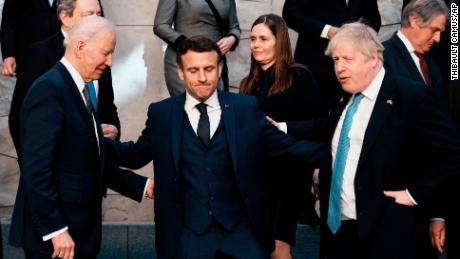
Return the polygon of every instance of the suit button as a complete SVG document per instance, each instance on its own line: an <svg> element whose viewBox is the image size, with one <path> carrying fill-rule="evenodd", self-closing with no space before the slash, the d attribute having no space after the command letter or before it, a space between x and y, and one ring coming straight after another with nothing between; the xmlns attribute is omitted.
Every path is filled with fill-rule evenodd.
<svg viewBox="0 0 460 259"><path fill-rule="evenodd" d="M214 200L214 197L212 196L211 195L210 200Z"/></svg>
<svg viewBox="0 0 460 259"><path fill-rule="evenodd" d="M211 170L211 168L207 167L206 170L208 172L212 171Z"/></svg>
<svg viewBox="0 0 460 259"><path fill-rule="evenodd" d="M212 216L213 214L214 213L210 210L208 214L210 215L208 216Z"/></svg>

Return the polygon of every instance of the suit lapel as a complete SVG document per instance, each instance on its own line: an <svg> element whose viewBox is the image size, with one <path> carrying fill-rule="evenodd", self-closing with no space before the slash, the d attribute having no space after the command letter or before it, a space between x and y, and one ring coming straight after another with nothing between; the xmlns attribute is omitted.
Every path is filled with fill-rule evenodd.
<svg viewBox="0 0 460 259"><path fill-rule="evenodd" d="M88 111L81 95L78 88L73 79L63 64L57 61L56 67L60 72L62 76L64 81L69 88L70 86L70 91L73 99L74 99L78 113L82 116L88 127L92 129L91 131L94 138L96 138L93 119L92 119L91 115ZM100 148L102 145L102 140L103 136L98 126L97 130L98 134ZM96 125L100 125L98 121L97 115L95 115Z"/></svg>
<svg viewBox="0 0 460 259"><path fill-rule="evenodd" d="M398 50L399 54L402 58L402 60L407 60L406 64L409 70L412 79L417 81L420 82L424 83L424 80L413 59L411 55L404 44L401 40L397 35L395 32L391 40L394 45L395 45L397 50Z"/></svg>
<svg viewBox="0 0 460 259"><path fill-rule="evenodd" d="M173 100L172 108L171 121L171 132L172 134L171 139L173 158L176 171L177 173L179 170L179 162L180 146L182 138L182 128L184 116L185 93L179 96Z"/></svg>
<svg viewBox="0 0 460 259"><path fill-rule="evenodd" d="M344 109L348 103L351 96L351 95L347 93L342 91L342 93L339 100L337 106L331 114L330 117L330 123L329 132L328 136L331 138L329 140L331 144L332 143L332 139L336 128Z"/></svg>
<svg viewBox="0 0 460 259"><path fill-rule="evenodd" d="M218 96L221 109L222 113L222 118L224 125L228 144L232 159L234 170L237 171L237 159L236 136L235 113L234 106L229 100L228 95L224 92L218 90Z"/></svg>
<svg viewBox="0 0 460 259"><path fill-rule="evenodd" d="M366 130L364 138L360 156L358 164L358 171L362 164L376 139L381 128L383 126L387 116L391 110L397 100L397 99L393 91L394 85L389 77L385 75L372 113Z"/></svg>

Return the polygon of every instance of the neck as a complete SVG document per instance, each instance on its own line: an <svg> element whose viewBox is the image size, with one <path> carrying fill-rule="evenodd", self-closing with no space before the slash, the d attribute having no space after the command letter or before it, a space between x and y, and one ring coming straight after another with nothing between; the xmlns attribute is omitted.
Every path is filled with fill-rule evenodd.
<svg viewBox="0 0 460 259"><path fill-rule="evenodd" d="M271 67L275 62L275 60L269 63L264 64L260 64L260 65L262 69L263 70L265 71Z"/></svg>

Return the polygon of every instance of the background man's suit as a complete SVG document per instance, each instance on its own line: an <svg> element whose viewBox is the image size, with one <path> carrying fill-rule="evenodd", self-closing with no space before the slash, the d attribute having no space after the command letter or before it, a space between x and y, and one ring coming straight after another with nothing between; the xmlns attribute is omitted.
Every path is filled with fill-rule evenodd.
<svg viewBox="0 0 460 259"><path fill-rule="evenodd" d="M305 64L311 71L313 75L320 85L324 101L327 107L334 99L334 95L340 87L335 77L333 65L331 59L324 54L329 40L324 38L320 37L322 31L326 24L333 26L338 27L345 23L356 21L362 19L366 20L373 29L378 31L381 24L381 20L377 4L377 0L349 0L348 4L343 0L286 0L283 9L283 17L289 27L299 33L295 51L295 60L300 63Z"/></svg>
<svg viewBox="0 0 460 259"><path fill-rule="evenodd" d="M393 74L412 79L414 81L425 84L424 80L408 50L396 33L391 38L383 43L385 49L383 53L384 59L384 66L387 71ZM434 60L427 54L425 58L429 68L432 81L432 89L441 102L446 103L445 87L438 67Z"/></svg>
<svg viewBox="0 0 460 259"><path fill-rule="evenodd" d="M269 202L266 195L266 177L262 169L262 154L300 156L305 157L306 161L317 162L324 152L324 145L295 141L269 124L258 109L256 100L252 97L235 95L230 93L217 92L222 113L219 126L224 130L219 135L219 127L212 138L208 147L213 158L202 162L191 159L191 155L198 154L191 149L200 149L197 136L192 130L187 116L184 111L185 93L150 105L145 129L136 143L130 142L111 145L119 158L120 164L131 167L140 166L153 159L155 175L155 195L156 250L158 258L172 258L178 249L178 242L185 227L195 233L202 233L212 219L218 222L225 228L234 228L238 221L247 220L256 238L268 255L274 248ZM225 192L211 196L208 207L207 196L190 199L189 189L186 185L195 185L194 178L203 173L212 178L225 175L229 181L217 181L217 185L224 186ZM224 164L212 165L221 157ZM196 192L202 192L204 187L196 188ZM219 145L212 144L221 141ZM210 181L214 187L215 181Z"/></svg>
<svg viewBox="0 0 460 259"><path fill-rule="evenodd" d="M19 150L20 128L20 115L22 103L29 89L33 82L58 62L64 54L64 49L63 42L64 38L62 32L59 31L49 38L34 44L26 51L22 68L23 73L18 77L12 100L9 118L9 124L10 132L14 142L16 149ZM101 123L111 124L118 128L118 139L121 134L121 130L120 123L117 112L117 108L114 104L114 96L112 84L111 71L108 67L103 73L99 81L98 106L97 113ZM20 154L18 150L18 157Z"/></svg>
<svg viewBox="0 0 460 259"><path fill-rule="evenodd" d="M75 243L75 252L77 257L95 257L99 250L101 237L101 201L106 192L107 186L137 201L142 200L146 178L110 168L104 167L105 151L98 116L94 115L97 127L95 131L93 120L86 107L80 92L66 68L59 62L35 82L25 99L22 112L21 145L22 154L21 175L11 226L9 242L15 246L21 246L27 251L52 255L53 248L51 241L43 242L42 237L68 226L68 230ZM96 137L96 130L99 142Z"/></svg>
<svg viewBox="0 0 460 259"><path fill-rule="evenodd" d="M0 38L2 54L3 58L10 57L15 57L20 70L20 66L22 55L27 48L33 43L46 38L59 30L59 25L56 7L56 0L54 0L51 6L48 0L5 0L2 15L2 21L0 33Z"/></svg>
<svg viewBox="0 0 460 259"><path fill-rule="evenodd" d="M417 253L417 235L428 235L427 229L420 226L420 213L446 182L446 176L451 176L459 171L459 141L456 130L439 102L424 86L405 78L392 76L390 72L386 72L365 134L354 182L354 188L356 197L357 233L361 247L369 249L363 252L365 259L390 258L421 258ZM321 215L328 215L328 207L331 177L332 156L328 155L320 174ZM340 117L351 95L343 93L338 104L331 114L325 134L330 143ZM396 204L394 200L384 196L383 190L402 190L407 189L419 205L412 207ZM422 153L433 150L434 159L440 161L438 170L423 175L413 166L418 164ZM321 254L323 258L330 252L331 232L326 224L327 217L322 217L321 238ZM288 133L300 137L312 136L311 125L303 123L290 123L288 127ZM419 143L423 143L421 150Z"/></svg>

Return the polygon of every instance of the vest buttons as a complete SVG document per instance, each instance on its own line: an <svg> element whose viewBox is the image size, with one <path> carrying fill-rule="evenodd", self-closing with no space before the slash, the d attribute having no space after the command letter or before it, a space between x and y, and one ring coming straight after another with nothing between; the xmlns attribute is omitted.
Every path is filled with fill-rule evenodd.
<svg viewBox="0 0 460 259"><path fill-rule="evenodd" d="M213 213L210 209L208 213L210 217L211 215L212 217Z"/></svg>

